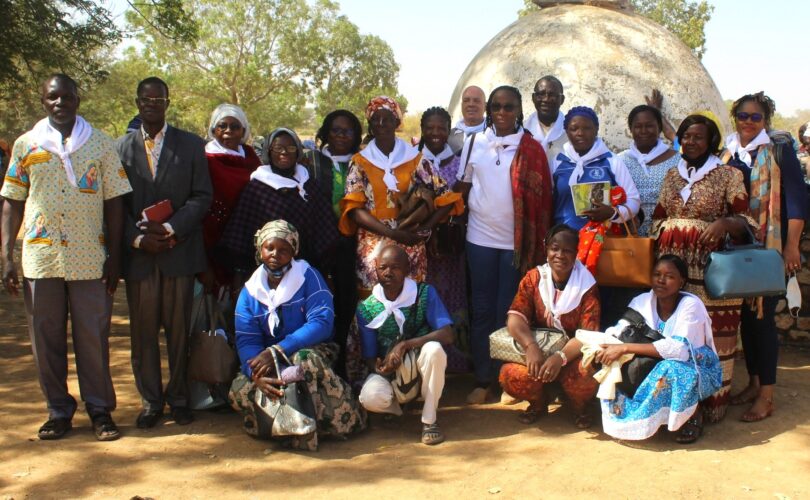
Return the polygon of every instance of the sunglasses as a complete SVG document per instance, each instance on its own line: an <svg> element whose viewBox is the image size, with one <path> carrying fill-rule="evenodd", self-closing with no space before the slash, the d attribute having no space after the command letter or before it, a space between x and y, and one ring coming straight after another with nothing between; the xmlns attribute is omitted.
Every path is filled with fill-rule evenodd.
<svg viewBox="0 0 810 500"><path fill-rule="evenodd" d="M292 145L285 147L279 146L275 146L270 148L271 152L281 155L282 154L296 154L298 150L297 146Z"/></svg>
<svg viewBox="0 0 810 500"><path fill-rule="evenodd" d="M762 113L757 113L737 112L735 116L738 121L745 121L749 120L755 123L758 123L762 121L764 117Z"/></svg>
<svg viewBox="0 0 810 500"><path fill-rule="evenodd" d="M353 129L346 128L332 127L329 132L333 135L337 136L350 137L348 138L354 137L355 133Z"/></svg>
<svg viewBox="0 0 810 500"><path fill-rule="evenodd" d="M502 105L499 103L492 103L490 106L491 112L499 112L502 110L508 113L513 112L517 109L517 105L511 103Z"/></svg>
<svg viewBox="0 0 810 500"><path fill-rule="evenodd" d="M242 125L239 123L223 123L225 122L216 124L215 128L223 131L227 130L234 131L238 131L242 129Z"/></svg>

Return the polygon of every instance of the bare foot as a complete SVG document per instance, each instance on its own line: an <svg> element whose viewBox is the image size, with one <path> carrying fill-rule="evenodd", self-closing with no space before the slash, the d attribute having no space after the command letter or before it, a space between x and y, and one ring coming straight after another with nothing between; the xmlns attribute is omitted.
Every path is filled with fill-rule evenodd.
<svg viewBox="0 0 810 500"><path fill-rule="evenodd" d="M741 405L753 402L759 396L760 392L760 385L750 384L747 387L737 394L731 396L730 401L730 405Z"/></svg>

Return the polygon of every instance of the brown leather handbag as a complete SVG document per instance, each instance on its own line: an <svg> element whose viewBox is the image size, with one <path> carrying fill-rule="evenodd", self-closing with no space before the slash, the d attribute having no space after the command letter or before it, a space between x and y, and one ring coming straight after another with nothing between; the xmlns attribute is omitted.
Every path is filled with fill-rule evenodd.
<svg viewBox="0 0 810 500"><path fill-rule="evenodd" d="M627 234L623 236L606 235L597 264L595 276L598 286L648 288L652 285L651 276L654 260L654 249L655 239L650 237L642 237L637 234L637 227L634 219L631 219L633 226L632 232L626 221L623 223Z"/></svg>

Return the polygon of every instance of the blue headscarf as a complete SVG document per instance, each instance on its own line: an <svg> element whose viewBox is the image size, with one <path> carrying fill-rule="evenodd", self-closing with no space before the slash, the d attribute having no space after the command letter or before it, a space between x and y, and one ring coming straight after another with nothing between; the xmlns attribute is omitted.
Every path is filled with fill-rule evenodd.
<svg viewBox="0 0 810 500"><path fill-rule="evenodd" d="M571 119L577 116L585 117L591 120L594 124L598 132L599 126L599 121L597 115L593 109L589 107L585 106L575 106L568 111L564 118L564 128L567 129Z"/></svg>

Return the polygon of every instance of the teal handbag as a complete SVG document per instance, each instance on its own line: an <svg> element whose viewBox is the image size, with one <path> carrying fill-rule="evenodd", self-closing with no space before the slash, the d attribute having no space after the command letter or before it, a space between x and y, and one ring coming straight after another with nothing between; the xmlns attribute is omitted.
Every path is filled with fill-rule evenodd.
<svg viewBox="0 0 810 500"><path fill-rule="evenodd" d="M783 260L779 252L773 249L767 249L753 238L749 228L751 239L754 243L734 246L727 235L725 250L712 252L708 258L704 273L705 287L710 298L715 299L748 298L764 296L778 296L786 293L786 284Z"/></svg>

